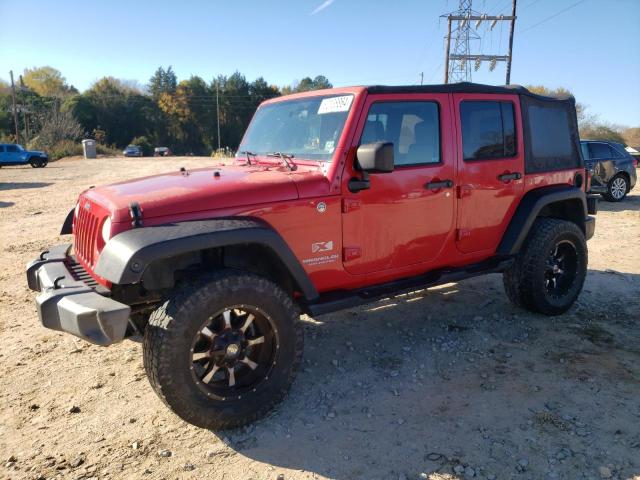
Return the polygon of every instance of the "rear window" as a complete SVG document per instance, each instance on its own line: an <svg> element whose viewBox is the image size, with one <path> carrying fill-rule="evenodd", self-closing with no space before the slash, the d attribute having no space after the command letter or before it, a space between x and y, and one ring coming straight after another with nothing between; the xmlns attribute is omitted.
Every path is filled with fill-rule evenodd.
<svg viewBox="0 0 640 480"><path fill-rule="evenodd" d="M516 153L515 128L513 103L509 102L479 101L462 101L460 107L464 161L513 157Z"/></svg>

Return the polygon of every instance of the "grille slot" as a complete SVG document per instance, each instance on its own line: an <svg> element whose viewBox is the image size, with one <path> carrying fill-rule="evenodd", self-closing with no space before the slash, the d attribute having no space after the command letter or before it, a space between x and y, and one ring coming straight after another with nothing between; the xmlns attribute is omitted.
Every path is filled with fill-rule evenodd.
<svg viewBox="0 0 640 480"><path fill-rule="evenodd" d="M94 288L98 288L99 286L98 282L92 277L76 259L75 256L68 256L65 262L67 267L72 274L75 280L81 281L90 287Z"/></svg>
<svg viewBox="0 0 640 480"><path fill-rule="evenodd" d="M78 210L78 214L75 221L74 230L74 246L76 254L81 261L91 268L94 268L95 254L95 246L96 236L99 219L91 211L81 206Z"/></svg>

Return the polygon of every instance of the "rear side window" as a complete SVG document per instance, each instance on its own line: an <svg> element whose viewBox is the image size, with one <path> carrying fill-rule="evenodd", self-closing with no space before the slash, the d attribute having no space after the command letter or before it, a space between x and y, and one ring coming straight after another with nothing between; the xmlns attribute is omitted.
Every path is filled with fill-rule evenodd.
<svg viewBox="0 0 640 480"><path fill-rule="evenodd" d="M564 99L544 97L532 94L520 95L520 100L522 112L525 165L525 173L529 174L556 171L583 167L583 157L580 153L580 141L575 110L575 101L572 96Z"/></svg>
<svg viewBox="0 0 640 480"><path fill-rule="evenodd" d="M5 151L5 147L1 145L0 146L0 153L4 152Z"/></svg>
<svg viewBox="0 0 640 480"><path fill-rule="evenodd" d="M529 110L529 120L535 127L531 133L531 142L532 154L536 157L559 157L571 155L572 151L572 143L568 127L569 123L567 111L563 109L549 108L535 106L531 106Z"/></svg>
<svg viewBox="0 0 640 480"><path fill-rule="evenodd" d="M590 154L590 158L595 159L602 159L611 158L615 156L613 151L607 144L601 143L588 143Z"/></svg>
<svg viewBox="0 0 640 480"><path fill-rule="evenodd" d="M481 101L463 101L460 105L460 111L464 160L478 160L511 157L516 154L515 125L513 104L509 102Z"/></svg>

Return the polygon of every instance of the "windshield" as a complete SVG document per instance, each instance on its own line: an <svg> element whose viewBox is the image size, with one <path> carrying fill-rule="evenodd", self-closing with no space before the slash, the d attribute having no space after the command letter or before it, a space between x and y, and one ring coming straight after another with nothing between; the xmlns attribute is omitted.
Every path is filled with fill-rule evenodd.
<svg viewBox="0 0 640 480"><path fill-rule="evenodd" d="M258 109L243 139L238 151L261 155L277 152L293 156L297 158L322 161L331 161L339 140L353 100L353 95L332 96L320 96L279 102L266 105ZM247 153L238 153L238 157L244 158Z"/></svg>

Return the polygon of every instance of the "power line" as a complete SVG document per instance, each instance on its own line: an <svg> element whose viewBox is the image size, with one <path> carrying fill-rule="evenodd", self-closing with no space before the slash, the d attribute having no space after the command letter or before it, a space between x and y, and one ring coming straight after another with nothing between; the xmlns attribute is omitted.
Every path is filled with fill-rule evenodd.
<svg viewBox="0 0 640 480"><path fill-rule="evenodd" d="M529 8L537 3L541 1L542 0L533 0L533 1L523 7L520 8L520 12L521 12Z"/></svg>
<svg viewBox="0 0 640 480"><path fill-rule="evenodd" d="M579 0L579 1L564 9L552 15L529 27L522 30L521 34L526 32L552 19L564 13L580 4L585 2L587 0Z"/></svg>

